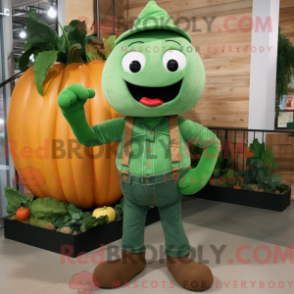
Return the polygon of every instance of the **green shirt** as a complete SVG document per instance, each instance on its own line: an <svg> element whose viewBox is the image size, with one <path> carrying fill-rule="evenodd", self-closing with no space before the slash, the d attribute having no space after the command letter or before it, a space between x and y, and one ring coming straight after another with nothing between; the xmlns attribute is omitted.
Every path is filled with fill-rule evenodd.
<svg viewBox="0 0 294 294"><path fill-rule="evenodd" d="M141 119L137 118L134 119L131 144L132 151L130 155L129 170L130 174L141 176L150 176L160 174L171 170L171 154L169 146L170 142L170 133L169 118L165 117L159 124L152 128ZM191 161L187 142L189 141L206 150L207 154L212 155L216 155L214 159L209 161L213 169L220 146L220 141L214 133L205 127L197 123L187 120L182 117L178 117L179 137L181 147L180 150L181 158L179 163L173 163L173 167L179 167L182 169L189 168ZM114 142L120 142L117 155L116 164L119 171L122 170L121 162L124 139L125 118L119 118L117 119L109 120L92 127L94 134L94 138L86 143L85 145L89 147L97 146ZM127 170L124 165L123 170Z"/></svg>

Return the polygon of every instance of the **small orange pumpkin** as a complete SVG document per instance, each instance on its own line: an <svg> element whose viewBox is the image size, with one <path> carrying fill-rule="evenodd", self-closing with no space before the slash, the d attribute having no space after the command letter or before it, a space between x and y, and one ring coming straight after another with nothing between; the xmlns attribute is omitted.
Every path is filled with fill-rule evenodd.
<svg viewBox="0 0 294 294"><path fill-rule="evenodd" d="M23 221L29 218L30 214L29 209L26 207L21 207L16 211L16 215L17 219Z"/></svg>

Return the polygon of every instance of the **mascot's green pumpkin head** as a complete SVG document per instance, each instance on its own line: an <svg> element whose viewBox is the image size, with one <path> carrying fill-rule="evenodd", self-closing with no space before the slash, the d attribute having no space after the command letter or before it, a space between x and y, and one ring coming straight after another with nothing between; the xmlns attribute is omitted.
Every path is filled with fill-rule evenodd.
<svg viewBox="0 0 294 294"><path fill-rule="evenodd" d="M158 7L155 1L150 1L136 20L133 28L120 36L116 41L116 46L107 60L102 74L102 84L104 95L113 108L122 115L136 117L155 117L175 115L189 111L197 102L201 96L205 85L205 70L201 59L191 44L191 38L187 33L178 27L174 26L172 20L164 10Z"/></svg>

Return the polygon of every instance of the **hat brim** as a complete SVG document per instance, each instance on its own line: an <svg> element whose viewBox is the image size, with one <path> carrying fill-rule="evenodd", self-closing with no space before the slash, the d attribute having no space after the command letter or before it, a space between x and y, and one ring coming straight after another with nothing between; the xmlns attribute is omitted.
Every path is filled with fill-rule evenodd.
<svg viewBox="0 0 294 294"><path fill-rule="evenodd" d="M184 37L191 43L192 43L192 39L189 34L182 29L176 26L167 25L145 24L144 26L140 25L127 31L122 34L116 39L115 44L117 44L119 43L130 36L137 33L142 32L150 31L155 30L164 30L174 32L179 34Z"/></svg>

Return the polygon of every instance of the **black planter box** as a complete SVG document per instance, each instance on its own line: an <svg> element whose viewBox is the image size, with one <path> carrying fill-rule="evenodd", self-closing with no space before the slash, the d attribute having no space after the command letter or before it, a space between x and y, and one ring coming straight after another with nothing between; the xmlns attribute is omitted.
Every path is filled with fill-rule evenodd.
<svg viewBox="0 0 294 294"><path fill-rule="evenodd" d="M277 211L283 211L290 205L291 201L291 188L286 193L282 194L276 194L264 192L259 192L243 190L239 190L231 188L221 187L210 185L208 184L201 190L192 196L192 197L210 200L228 203L246 206Z"/></svg>
<svg viewBox="0 0 294 294"><path fill-rule="evenodd" d="M69 235L26 224L16 221L5 219L4 222L4 230L5 238L43 249L75 258L79 254L89 252L98 248L102 245L106 245L119 239L122 237L122 221L118 221L107 224L91 229L87 232L76 235ZM146 223L148 225L160 220L158 209L156 207L149 210L147 214ZM62 249L61 245L64 245L63 250Z"/></svg>

